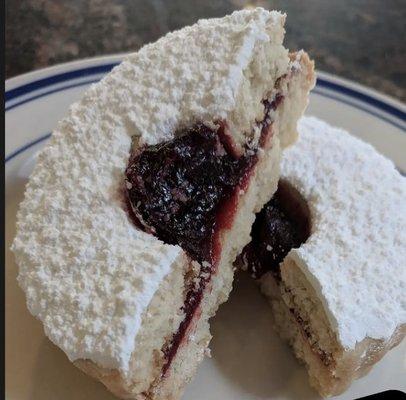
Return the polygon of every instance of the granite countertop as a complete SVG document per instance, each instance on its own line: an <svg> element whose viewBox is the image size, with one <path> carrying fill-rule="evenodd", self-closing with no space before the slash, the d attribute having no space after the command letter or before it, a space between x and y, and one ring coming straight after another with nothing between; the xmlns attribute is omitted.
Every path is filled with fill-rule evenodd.
<svg viewBox="0 0 406 400"><path fill-rule="evenodd" d="M317 68L332 73L357 81L406 102L406 43L405 39L406 3L400 0L342 0L338 1L320 0L276 0L272 1L216 0L206 1L196 0L17 0L6 2L6 78L29 71L67 61L88 57L136 50L145 43L153 41L167 32L193 23L200 18L222 16L242 7L260 5L269 9L277 9L287 12L286 44L291 50L305 48L315 60Z"/></svg>

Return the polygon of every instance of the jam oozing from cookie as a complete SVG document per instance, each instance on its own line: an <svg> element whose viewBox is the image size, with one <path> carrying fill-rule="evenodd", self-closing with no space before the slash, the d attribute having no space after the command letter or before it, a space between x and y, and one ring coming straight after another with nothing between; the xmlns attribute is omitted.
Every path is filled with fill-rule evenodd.
<svg viewBox="0 0 406 400"><path fill-rule="evenodd" d="M278 280L280 276L280 271L279 266L289 251L293 248L297 248L306 241L310 234L310 213L306 203L297 190L285 181L279 181L278 190L272 198L257 215L252 230L252 240L244 249L237 262L245 269L247 269L255 279L259 278L265 273L270 271Z"/></svg>
<svg viewBox="0 0 406 400"><path fill-rule="evenodd" d="M198 261L200 265L200 272L186 292L184 303L182 310L185 316L178 329L162 349L165 361L162 367L162 376L166 374L197 313L205 291L210 283L212 275L216 272L221 253L221 232L231 227L238 205L240 195L247 189L251 175L258 160L257 148L244 148L243 154L239 154L231 136L227 132L227 123L220 122L216 131L205 125L200 123L175 135L175 139L158 145L144 147L131 155L126 172L127 197L130 208L130 215L136 225L167 243L180 245L192 261ZM264 100L264 118L256 124L260 129L259 147L267 147L272 136L272 119L271 114L283 100L283 95L276 95L272 101Z"/></svg>
<svg viewBox="0 0 406 400"><path fill-rule="evenodd" d="M197 124L191 128L177 134L177 138L161 144L146 147L132 157L126 172L126 181L129 199L136 216L144 224L145 228L166 243L180 245L192 259L201 263L205 261L213 264L214 236L223 207L232 196L235 190L249 173L257 160L256 151L247 151L238 158L221 142L221 134L202 124Z"/></svg>

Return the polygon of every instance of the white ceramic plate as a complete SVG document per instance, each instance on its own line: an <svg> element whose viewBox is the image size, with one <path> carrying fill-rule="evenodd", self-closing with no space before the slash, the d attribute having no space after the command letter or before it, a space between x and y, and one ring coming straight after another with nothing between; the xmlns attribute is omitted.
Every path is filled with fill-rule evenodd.
<svg viewBox="0 0 406 400"><path fill-rule="evenodd" d="M114 399L103 386L87 377L69 363L64 354L47 340L40 324L26 310L24 297L16 282L16 265L9 249L15 230L15 217L18 205L23 196L24 186L33 167L38 150L44 145L56 123L66 112L70 104L77 99L90 83L97 81L124 57L119 55L69 63L23 75L6 81L6 368L6 394L8 400ZM317 399L317 395L309 386L304 368L297 363L287 346L281 342L272 330L272 321L269 308L252 281L238 276L229 301L222 306L212 322L212 359L207 358L199 368L197 375L186 391L184 400L293 399ZM341 126L372 144L385 155L392 159L401 171L406 171L406 108L401 103L359 85L320 72L318 82L312 94L307 114L317 116L334 125ZM355 382L340 399L352 399L388 389L406 390L406 344L405 342L385 356L367 376Z"/></svg>

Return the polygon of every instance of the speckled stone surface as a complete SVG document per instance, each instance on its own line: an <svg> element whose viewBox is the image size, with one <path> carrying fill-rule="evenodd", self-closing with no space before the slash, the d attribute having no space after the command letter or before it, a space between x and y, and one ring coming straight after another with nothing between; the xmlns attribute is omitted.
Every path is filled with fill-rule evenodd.
<svg viewBox="0 0 406 400"><path fill-rule="evenodd" d="M317 68L357 81L402 100L406 102L406 45L405 36L406 2L401 0L342 0L338 1L318 0L270 0L266 1L226 0L171 0L15 0L6 2L6 78L36 69L62 62L93 56L136 50L144 44L155 40L167 32L194 23L197 19L222 16L242 7L259 5L269 9L278 9L288 13L286 44L291 50L305 48L316 61Z"/></svg>

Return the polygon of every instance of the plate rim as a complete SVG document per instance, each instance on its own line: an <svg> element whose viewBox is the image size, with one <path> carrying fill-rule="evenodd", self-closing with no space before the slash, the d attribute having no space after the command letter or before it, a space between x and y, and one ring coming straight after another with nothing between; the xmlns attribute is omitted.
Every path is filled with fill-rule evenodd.
<svg viewBox="0 0 406 400"><path fill-rule="evenodd" d="M75 69L80 66L92 65L107 62L120 62L127 56L135 52L121 52L119 53L115 53L92 57L87 57L67 62L54 64L54 65L41 68L11 77L5 80L5 93L9 92L17 87L45 76L48 74L61 73ZM316 69L316 75L322 78L330 81L334 81L340 85L354 88L364 92L398 108L406 112L406 104L400 100L392 96L374 89L368 86L347 78L321 70Z"/></svg>
<svg viewBox="0 0 406 400"><path fill-rule="evenodd" d="M106 73L121 62L129 53L119 53L115 54L87 58L59 64L18 75L5 81L5 115L12 109L41 97L77 86L88 85L95 82L99 79L81 81L71 85L54 88L57 83L73 81L79 78L89 77ZM406 134L406 105L399 100L368 87L348 79L322 71L316 70L317 82L313 93L321 95L357 108L374 116L396 127ZM27 149L50 137L50 132L36 139L5 155L5 164L9 161ZM37 94L10 105L9 103L34 91L41 91ZM42 93L41 90L54 86L52 90ZM6 131L5 140L9 136Z"/></svg>

